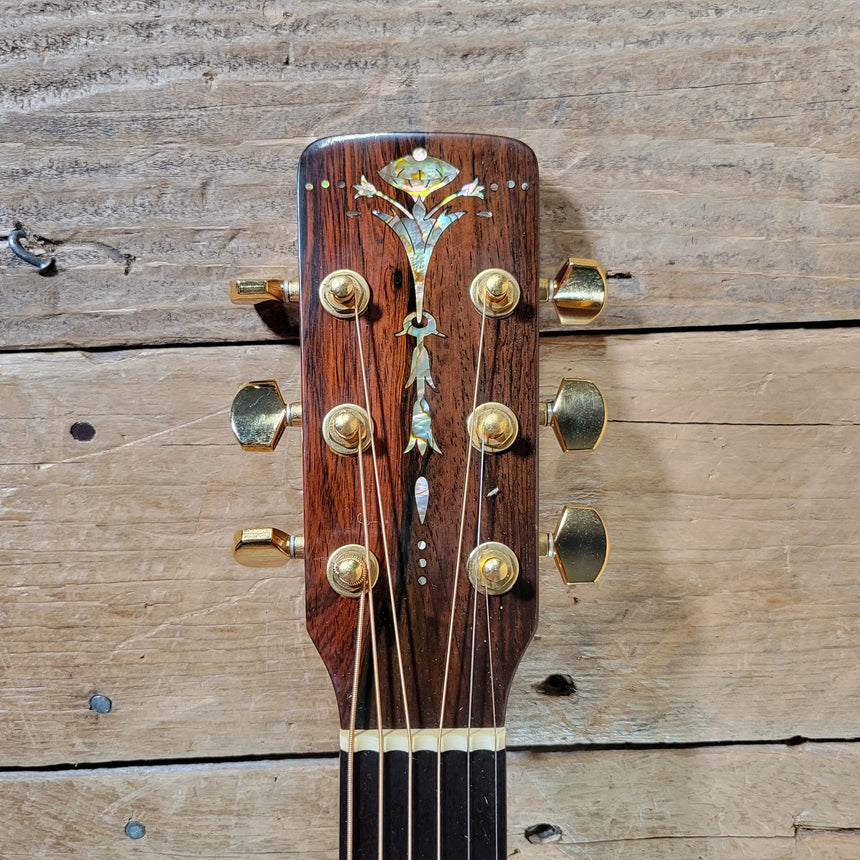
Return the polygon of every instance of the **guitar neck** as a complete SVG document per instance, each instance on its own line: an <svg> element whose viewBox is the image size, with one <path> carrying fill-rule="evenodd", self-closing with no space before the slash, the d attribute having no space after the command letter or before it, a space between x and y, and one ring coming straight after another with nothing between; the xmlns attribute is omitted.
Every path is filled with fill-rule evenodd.
<svg viewBox="0 0 860 860"><path fill-rule="evenodd" d="M507 857L506 837L505 749L502 744L503 730L478 730L468 733L464 730L445 733L445 751L437 753L438 733L428 731L425 744L418 738L411 756L405 748L405 733L398 739L388 734L381 770L376 732L360 735L351 763L348 749L341 750L340 827L340 860L407 860L459 860L502 860ZM342 747L347 744L347 732L342 735Z"/></svg>

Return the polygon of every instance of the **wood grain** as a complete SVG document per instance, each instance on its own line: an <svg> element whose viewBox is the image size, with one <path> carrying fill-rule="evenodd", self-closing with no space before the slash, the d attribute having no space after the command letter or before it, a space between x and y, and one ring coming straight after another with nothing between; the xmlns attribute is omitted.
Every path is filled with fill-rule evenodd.
<svg viewBox="0 0 860 860"><path fill-rule="evenodd" d="M223 287L231 277L296 275L295 170L302 148L318 136L389 129L497 132L522 139L536 151L543 177L541 274L551 276L567 254L599 258L610 273L613 300L597 324L605 330L856 319L858 308L856 101L857 58L849 0L691 8L687 5L589 2L572 11L565 2L424 4L327 3L208 3L205 17L181 2L161 2L155 14L140 4L89 4L82 15L34 1L7 5L0 34L4 70L0 102L0 149L6 180L0 190L0 234L21 222L57 254L60 274L44 281L10 254L0 256L5 287L0 342L6 348L151 344L273 339L285 328L296 332L295 319L265 319L227 307Z"/></svg>
<svg viewBox="0 0 860 860"><path fill-rule="evenodd" d="M860 800L856 777L859 762L855 744L808 744L793 747L756 745L685 750L546 752L509 755L509 856L534 860L571 858L675 860L737 858L755 860L845 860L857 854ZM0 796L5 814L0 836L0 853L9 858L72 856L199 858L306 857L315 860L328 860L336 854L337 828L331 799L337 783L336 759L307 759L295 761L167 767L140 767L71 772L0 774ZM560 830L560 841L534 845L523 837L526 829L544 821ZM146 826L146 834L139 842L128 839L122 830L130 819Z"/></svg>
<svg viewBox="0 0 860 860"><path fill-rule="evenodd" d="M539 633L518 672L509 706L509 744L644 743L858 737L857 562L855 454L858 442L858 333L848 330L543 338L541 392L550 396L562 374L583 375L605 387L611 421L602 445L592 455L562 457L551 437L544 437L540 456L541 522L551 528L563 500L594 504L606 518L613 544L608 571L597 585L564 590L551 563L544 562ZM299 391L296 348L260 345L107 352L10 354L0 357L5 451L0 565L7 590L4 605L2 759L8 765L33 766L71 762L130 761L333 751L336 747L334 698L325 671L305 633L300 567L266 572L237 567L229 556L230 537L238 525L267 524L301 532L299 434L288 435L273 456L244 454L231 439L227 413L234 390L247 379L275 376L286 394ZM535 688L551 673L570 673L578 691L571 697L546 697ZM73 421L90 421L97 431L92 442L76 442L68 432ZM101 717L87 708L95 691L111 697L115 710Z"/></svg>
<svg viewBox="0 0 860 860"><path fill-rule="evenodd" d="M356 322L334 318L311 292L302 294L303 479L305 506L305 589L309 631L332 677L343 729L350 725L359 599L344 599L331 588L326 575L328 558L342 545L365 545L361 511L367 510L369 547L382 567L374 605L382 715L377 710L369 632L364 635L362 678L356 707L359 728L406 728L405 701L414 728L502 725L511 679L537 624L537 560L534 533L537 516L536 456L538 368L536 242L537 169L532 152L516 141L476 135L402 136L389 135L325 140L304 153L299 177L302 188L302 283L319 283L328 273L348 268L367 278L374 296L360 324L362 352L356 342ZM367 178L410 209L414 201L381 180L376 171L420 148L426 152L425 172L434 157L454 166L458 175L421 202L427 213L485 171L486 188L480 196L462 196L441 210L434 229L441 233L429 256L423 306L428 334L422 341L430 380L426 385L417 360L418 339L407 333L407 324L416 311L409 260L393 228L372 213L399 214L381 199L355 201L349 190ZM520 574L511 592L488 601L475 625L477 641L491 646L471 648L473 588L462 571L476 536L506 543L519 557ZM361 372L363 359L375 429L375 447L364 459L364 491L357 460L332 453L320 432L326 413L341 404L366 404ZM520 433L511 451L483 460L471 447L464 427L476 403L502 402L520 417ZM474 277L492 267L505 270L519 281L523 300L507 319L482 321L468 294ZM428 404L432 443L410 436L414 405L419 398ZM415 487L419 475L429 483L429 506L423 523L416 512ZM479 501L481 481L498 490L495 496ZM505 633L490 640L486 624ZM461 545L461 511L468 539ZM398 645L405 670L402 680L397 658ZM465 474L469 476L468 498L463 500ZM384 568L387 545L391 571ZM450 626L451 660L446 660ZM470 670L481 683L469 684ZM444 213L454 220L445 230Z"/></svg>
<svg viewBox="0 0 860 860"><path fill-rule="evenodd" d="M391 130L479 131L520 137L538 154L541 173L541 275L552 275L567 254L599 258L610 274L610 305L596 324L607 336L557 336L551 309L543 311L544 396L562 374L590 376L607 394L611 423L603 446L589 458L560 458L549 441L541 451L541 524L550 528L563 501L594 503L607 519L613 546L608 573L596 587L562 590L551 564L543 566L541 627L515 680L507 724L524 763L512 763L511 847L520 857L607 860L850 860L859 856L856 743L790 746L719 745L794 737L858 738L857 488L857 328L800 328L821 321L857 323L857 5L849 0L747 4L503 2L210 2L205 9L173 0L72 4L0 1L0 237L20 223L58 258L59 275L45 280L9 252L0 253L0 346L1 354L0 609L0 767L148 761L150 767L0 773L1 856L333 857L336 848L334 757L336 715L329 680L304 631L301 577L295 566L267 576L234 567L226 551L236 525L264 523L301 531L300 445L293 434L273 458L242 456L226 430L228 403L240 382L272 375L297 396L298 375L297 316L264 308L252 314L226 304L230 277L295 275L298 265L295 171L303 147L323 135ZM521 831L543 820L562 826L562 843L527 844ZM576 692L552 698L537 690L550 673L571 675ZM298 760L190 765L190 760L281 755ZM85 444L68 435L72 421L92 421L97 435ZM147 836L136 843L121 833L129 817L147 822ZM95 691L113 698L112 712L97 716L86 704ZM40 352L70 345L90 352Z"/></svg>

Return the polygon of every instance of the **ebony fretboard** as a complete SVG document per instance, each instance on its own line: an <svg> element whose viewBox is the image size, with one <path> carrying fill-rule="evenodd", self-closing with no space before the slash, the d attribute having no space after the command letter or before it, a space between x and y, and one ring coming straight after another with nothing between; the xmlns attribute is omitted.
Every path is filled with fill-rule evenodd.
<svg viewBox="0 0 860 860"><path fill-rule="evenodd" d="M447 751L442 753L441 790L442 851L437 850L437 752L423 751L413 752L413 833L412 860L499 860L506 859L505 750ZM354 827L352 860L378 860L378 817L379 753L374 751L354 752ZM407 824L408 795L407 786L408 754L394 750L384 754L383 854L384 860L406 860L408 839ZM340 860L347 860L347 753L341 751Z"/></svg>

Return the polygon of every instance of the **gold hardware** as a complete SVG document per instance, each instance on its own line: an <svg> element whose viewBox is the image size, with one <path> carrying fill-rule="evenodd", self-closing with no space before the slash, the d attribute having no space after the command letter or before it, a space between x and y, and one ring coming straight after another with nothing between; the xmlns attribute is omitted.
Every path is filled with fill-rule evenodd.
<svg viewBox="0 0 860 860"><path fill-rule="evenodd" d="M357 544L348 544L337 549L328 559L326 570L328 580L333 589L343 596L353 598L358 597L367 588L368 572L368 559L370 563L370 587L375 587L379 574L379 566L375 555L366 551L365 547Z"/></svg>
<svg viewBox="0 0 860 860"><path fill-rule="evenodd" d="M467 420L467 427L469 431L471 444L477 449L490 453L500 453L510 448L518 436L519 428L517 418L510 408L501 403L493 402L488 402L479 405Z"/></svg>
<svg viewBox="0 0 860 860"><path fill-rule="evenodd" d="M366 450L370 445L370 435L373 431L373 426L366 411L361 407L354 404L346 403L335 407L329 411L323 419L322 430L324 438L329 447L338 454L347 456L357 454L360 446L362 450Z"/></svg>
<svg viewBox="0 0 860 860"><path fill-rule="evenodd" d="M231 426L238 443L247 451L273 451L277 445L286 426L301 426L302 407L300 402L285 404L277 384L274 380L252 381L243 386L236 395L231 406Z"/></svg>
<svg viewBox="0 0 860 860"><path fill-rule="evenodd" d="M606 408L603 396L595 384L587 380L564 378L561 383L554 401L539 402L539 423L545 426L552 426L560 446L564 452L593 450L601 440L606 426Z"/></svg>
<svg viewBox="0 0 860 860"><path fill-rule="evenodd" d="M302 535L290 535L278 529L272 528L239 529L234 535L233 548L234 559L242 565L252 567L281 567L291 558L304 558L304 540Z"/></svg>
<svg viewBox="0 0 860 860"><path fill-rule="evenodd" d="M325 309L334 316L341 319L354 318L356 305L360 314L364 313L369 302L370 294L370 289L366 280L359 273L346 269L341 269L330 273L321 282L319 288L319 297Z"/></svg>
<svg viewBox="0 0 860 860"><path fill-rule="evenodd" d="M564 506L555 534L539 533L539 555L554 558L565 585L596 581L605 568L609 551L609 541L604 521L596 510L590 507Z"/></svg>
<svg viewBox="0 0 860 860"><path fill-rule="evenodd" d="M602 268L596 260L573 258L569 258L561 268L554 280L541 279L539 286L539 297L541 301L553 301L561 325L584 325L594 320L604 307L606 299L606 279Z"/></svg>
<svg viewBox="0 0 860 860"><path fill-rule="evenodd" d="M236 304L254 304L273 300L283 302L297 303L301 300L298 281L290 281L270 279L239 279L230 281L230 301Z"/></svg>
<svg viewBox="0 0 860 860"><path fill-rule="evenodd" d="M474 548L467 559L467 571L472 585L481 592L485 590L491 595L496 596L506 593L512 589L519 575L519 563L517 557L511 549L502 543L492 541L483 543Z"/></svg>
<svg viewBox="0 0 860 860"><path fill-rule="evenodd" d="M486 300L486 316L494 318L503 318L511 315L519 302L521 293L517 280L508 272L502 269L492 268L483 271L474 278L470 287L470 297L473 304L479 313L484 313L484 305Z"/></svg>

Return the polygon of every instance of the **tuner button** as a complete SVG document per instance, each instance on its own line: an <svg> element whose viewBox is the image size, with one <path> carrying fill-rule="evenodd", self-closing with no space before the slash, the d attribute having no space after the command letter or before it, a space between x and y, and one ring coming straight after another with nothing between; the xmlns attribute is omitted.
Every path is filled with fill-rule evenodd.
<svg viewBox="0 0 860 860"><path fill-rule="evenodd" d="M230 299L233 304L255 304L273 300L283 302L297 303L300 299L298 282L272 279L241 279L230 281Z"/></svg>
<svg viewBox="0 0 860 860"><path fill-rule="evenodd" d="M302 535L290 535L278 529L272 528L239 529L234 535L233 548L234 559L242 565L252 567L281 567L291 558L304 558L304 541Z"/></svg>
<svg viewBox="0 0 860 860"><path fill-rule="evenodd" d="M564 506L555 534L540 534L539 554L554 559L565 584L592 582L596 581L605 568L609 550L609 540L604 522L597 511L588 507Z"/></svg>
<svg viewBox="0 0 860 860"><path fill-rule="evenodd" d="M551 425L561 448L564 452L593 450L601 440L606 426L606 408L604 398L598 387L588 380L564 378L553 401L540 402L539 407L539 422L546 426Z"/></svg>
<svg viewBox="0 0 860 860"><path fill-rule="evenodd" d="M604 272L597 261L570 257L563 265L554 280L540 280L540 298L545 301L553 301L561 325L583 325L592 322L603 309L606 299L606 281Z"/></svg>
<svg viewBox="0 0 860 860"><path fill-rule="evenodd" d="M285 403L275 380L251 381L243 386L236 395L231 406L231 426L237 440L245 451L274 451L286 426L301 426L301 403Z"/></svg>

